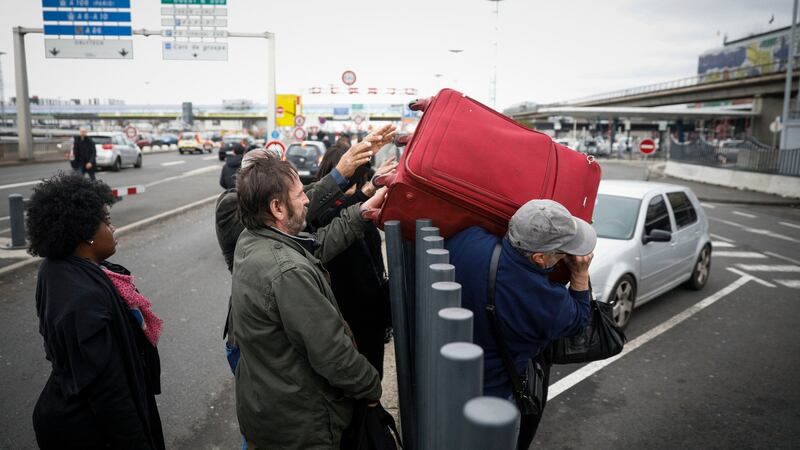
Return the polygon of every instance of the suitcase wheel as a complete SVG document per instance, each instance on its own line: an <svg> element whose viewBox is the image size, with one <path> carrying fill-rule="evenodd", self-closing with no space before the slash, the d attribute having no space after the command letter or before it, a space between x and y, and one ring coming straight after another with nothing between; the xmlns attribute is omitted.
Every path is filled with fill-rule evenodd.
<svg viewBox="0 0 800 450"><path fill-rule="evenodd" d="M408 135L397 136L394 141L395 145L399 147L403 147L407 145L411 140L413 136L413 134L406 134Z"/></svg>
<svg viewBox="0 0 800 450"><path fill-rule="evenodd" d="M422 99L417 99L409 103L409 108L413 111L425 111L433 100L433 97L430 97Z"/></svg>

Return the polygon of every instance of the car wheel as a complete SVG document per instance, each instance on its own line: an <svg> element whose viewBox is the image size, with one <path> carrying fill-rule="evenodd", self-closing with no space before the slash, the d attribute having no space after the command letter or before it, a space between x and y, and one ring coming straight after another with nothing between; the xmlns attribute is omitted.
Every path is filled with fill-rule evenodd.
<svg viewBox="0 0 800 450"><path fill-rule="evenodd" d="M120 171L122 165L121 163L121 159L118 157L117 157L114 162L112 166L112 171L116 172Z"/></svg>
<svg viewBox="0 0 800 450"><path fill-rule="evenodd" d="M184 150L183 149L179 149L179 153L182 155L184 154Z"/></svg>
<svg viewBox="0 0 800 450"><path fill-rule="evenodd" d="M136 162L134 165L135 168L141 168L142 166L142 154L138 155Z"/></svg>
<svg viewBox="0 0 800 450"><path fill-rule="evenodd" d="M636 292L635 280L629 275L623 275L617 282L611 292L608 302L612 307L614 321L619 327L624 329L630 321L635 304Z"/></svg>
<svg viewBox="0 0 800 450"><path fill-rule="evenodd" d="M711 247L707 245L703 247L703 248L697 258L691 277L686 283L689 288L695 290L701 290L706 284L710 275L711 255Z"/></svg>

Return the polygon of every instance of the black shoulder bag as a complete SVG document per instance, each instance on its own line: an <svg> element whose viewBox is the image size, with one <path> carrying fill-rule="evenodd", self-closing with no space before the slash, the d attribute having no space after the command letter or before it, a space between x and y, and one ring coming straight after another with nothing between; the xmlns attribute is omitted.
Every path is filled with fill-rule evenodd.
<svg viewBox="0 0 800 450"><path fill-rule="evenodd" d="M497 243L493 251L490 264L487 287L487 303L485 309L490 326L500 354L512 385L512 390L518 407L522 415L537 415L541 413L545 401L543 397L544 387L544 371L539 362L530 358L527 364L525 380L521 380L514 366L502 335L495 308L495 288L497 272L502 245L502 241Z"/></svg>
<svg viewBox="0 0 800 450"><path fill-rule="evenodd" d="M591 314L587 322L587 326L577 335L570 337L565 337L552 341L546 350L546 356L548 361L553 364L585 363L608 358L619 354L622 350L627 339L624 333L613 320L610 305L592 299L590 302Z"/></svg>

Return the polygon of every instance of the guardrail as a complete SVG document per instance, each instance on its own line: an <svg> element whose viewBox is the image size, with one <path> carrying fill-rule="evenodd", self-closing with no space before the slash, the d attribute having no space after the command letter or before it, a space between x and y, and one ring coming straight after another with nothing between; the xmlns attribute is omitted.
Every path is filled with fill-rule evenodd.
<svg viewBox="0 0 800 450"><path fill-rule="evenodd" d="M455 269L449 262L449 252L444 248L444 240L429 219L417 219L414 244L404 241L399 221L387 221L384 228L386 241L400 406L401 425L405 449L428 450L449 448L469 450L500 449L515 449L520 416L516 406L508 400L482 396L483 374L483 349L472 342L473 313L461 307L461 286L454 281Z"/></svg>
<svg viewBox="0 0 800 450"><path fill-rule="evenodd" d="M670 136L669 159L679 162L736 170L793 176L800 176L800 149L781 149L763 144L752 138L748 138L738 142L726 142L719 145L715 145L701 138L688 142L679 142Z"/></svg>
<svg viewBox="0 0 800 450"><path fill-rule="evenodd" d="M25 198L20 194L15 194L8 195L9 207L9 215L11 238L10 245L4 248L9 250L16 249L21 249L27 247L26 237L25 216L25 210L31 200ZM125 196L140 194L145 192L145 187L141 185L117 187L111 188L112 195L120 202Z"/></svg>
<svg viewBox="0 0 800 450"><path fill-rule="evenodd" d="M658 83L592 95L558 103L547 106L570 105L616 98L621 98L673 89L718 83L757 77L778 73L782 70L785 71L786 60L776 60L769 63L704 74ZM800 71L796 62L800 61L800 57L795 57L795 72Z"/></svg>

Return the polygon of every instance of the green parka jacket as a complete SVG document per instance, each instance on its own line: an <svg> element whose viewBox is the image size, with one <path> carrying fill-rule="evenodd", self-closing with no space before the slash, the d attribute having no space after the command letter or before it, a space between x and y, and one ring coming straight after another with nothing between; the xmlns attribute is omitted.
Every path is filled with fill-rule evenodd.
<svg viewBox="0 0 800 450"><path fill-rule="evenodd" d="M241 431L248 441L260 449L339 449L342 432L350 422L354 399L380 399L381 383L377 372L355 348L348 328L341 315L320 259L325 260L345 249L356 239L362 237L363 224L358 205L352 205L328 226L317 230L320 247L311 252L302 245L302 240L271 228L247 229L240 234L234 255L231 316L235 339L242 353L236 373L236 408Z"/></svg>

